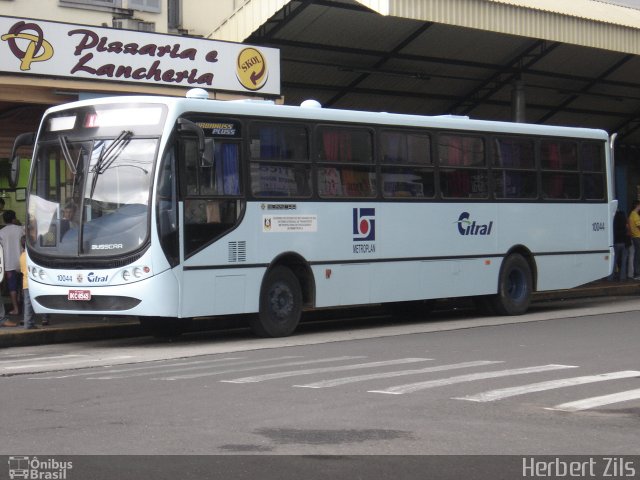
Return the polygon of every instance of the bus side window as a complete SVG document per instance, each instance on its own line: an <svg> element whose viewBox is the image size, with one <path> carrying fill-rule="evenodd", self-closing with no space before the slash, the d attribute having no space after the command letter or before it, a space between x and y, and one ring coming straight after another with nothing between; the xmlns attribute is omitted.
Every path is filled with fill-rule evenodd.
<svg viewBox="0 0 640 480"><path fill-rule="evenodd" d="M577 144L573 141L569 141L552 139L544 139L540 145L541 150L542 188L543 199L576 199L580 198L580 190L578 166Z"/></svg>
<svg viewBox="0 0 640 480"><path fill-rule="evenodd" d="M493 159L492 163L494 192L495 197L499 199L535 199L537 195L537 176L535 160L535 146L533 140L528 138L508 137L496 137L494 140Z"/></svg>
<svg viewBox="0 0 640 480"><path fill-rule="evenodd" d="M158 233L163 250L170 264L173 266L177 265L179 261L177 211L177 191L175 165L175 149L172 145L167 151L164 156L157 190L157 213Z"/></svg>
<svg viewBox="0 0 640 480"><path fill-rule="evenodd" d="M180 150L180 157L184 159L185 177L186 188L184 193L188 196L196 196L213 195L217 196L234 195L240 195L239 143L233 142L216 141L215 146L214 165L202 165L197 147L196 139L189 139L182 140Z"/></svg>
<svg viewBox="0 0 640 480"><path fill-rule="evenodd" d="M486 168L486 161L484 143L483 138L465 135L440 134L438 138L438 148L439 162L441 167L440 174L440 185L442 196L446 198L473 198L482 199L488 197L488 172Z"/></svg>
<svg viewBox="0 0 640 480"><path fill-rule="evenodd" d="M581 145L580 152L580 162L582 174L582 187L585 200L602 200L606 198L606 193L604 169L604 146L602 143L590 142L585 142Z"/></svg>
<svg viewBox="0 0 640 480"><path fill-rule="evenodd" d="M319 161L318 170L318 192L321 197L339 197L370 198L376 196L376 189L375 168L373 162L373 144L371 131L365 128L320 126L318 130L318 147L317 156Z"/></svg>
<svg viewBox="0 0 640 480"><path fill-rule="evenodd" d="M273 123L259 122L251 125L250 132L250 162L251 193L257 197L302 197L306 198L311 196L311 166L309 154L309 140L307 130L304 126Z"/></svg>
<svg viewBox="0 0 640 480"><path fill-rule="evenodd" d="M181 142L183 146L180 150L183 159L186 181L184 203L184 244L185 256L194 253L234 227L241 213L242 204L239 200L241 194L240 173L240 144L236 141L216 140L214 161L213 165L203 165L199 158L197 151L195 138L183 138Z"/></svg>
<svg viewBox="0 0 640 480"><path fill-rule="evenodd" d="M380 136L382 184L382 192L385 198L401 197L416 198L432 198L435 193L435 184L433 162L431 156L431 144L430 137L422 132L383 131Z"/></svg>

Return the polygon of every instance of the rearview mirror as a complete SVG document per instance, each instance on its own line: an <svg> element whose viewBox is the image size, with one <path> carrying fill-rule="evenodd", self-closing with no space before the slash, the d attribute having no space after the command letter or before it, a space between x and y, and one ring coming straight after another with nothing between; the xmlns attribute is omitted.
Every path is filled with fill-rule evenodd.
<svg viewBox="0 0 640 480"><path fill-rule="evenodd" d="M28 132L18 135L15 139L10 159L11 161L9 179L9 184L11 188L15 188L18 185L20 169L20 157L17 153L20 147L27 146L33 146L35 142L35 132Z"/></svg>
<svg viewBox="0 0 640 480"><path fill-rule="evenodd" d="M214 164L214 140L211 138L206 138L203 129L193 122L184 118L178 118L178 131L186 131L194 133L198 139L198 149L200 157L200 167L212 167Z"/></svg>

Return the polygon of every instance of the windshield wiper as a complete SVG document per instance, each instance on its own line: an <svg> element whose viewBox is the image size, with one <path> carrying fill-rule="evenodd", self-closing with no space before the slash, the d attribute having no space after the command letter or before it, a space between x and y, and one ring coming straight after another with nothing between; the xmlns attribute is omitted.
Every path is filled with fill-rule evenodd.
<svg viewBox="0 0 640 480"><path fill-rule="evenodd" d="M98 176L106 172L119 156L129 143L133 133L130 131L123 130L113 141L108 147L102 149L96 163L91 171L93 174L90 196L92 198L97 184Z"/></svg>
<svg viewBox="0 0 640 480"><path fill-rule="evenodd" d="M102 150L94 167L91 171L93 173L101 174L105 172L118 157L130 141L131 137L134 134L130 131L123 130L109 146Z"/></svg>
<svg viewBox="0 0 640 480"><path fill-rule="evenodd" d="M66 163L70 171L73 175L77 175L77 163L74 163L69 150L67 140L65 136L61 135L58 138L61 150L63 154Z"/></svg>

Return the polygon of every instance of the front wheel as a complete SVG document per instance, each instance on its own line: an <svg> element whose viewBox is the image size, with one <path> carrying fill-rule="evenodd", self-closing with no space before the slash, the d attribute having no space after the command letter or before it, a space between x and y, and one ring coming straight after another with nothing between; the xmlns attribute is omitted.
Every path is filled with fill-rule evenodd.
<svg viewBox="0 0 640 480"><path fill-rule="evenodd" d="M526 312L530 303L533 285L532 275L530 266L526 259L520 254L510 254L503 262L500 271L498 286L498 293L492 297L492 305L496 313L503 315L520 315Z"/></svg>
<svg viewBox="0 0 640 480"><path fill-rule="evenodd" d="M296 328L300 320L302 309L302 292L300 284L297 278L288 267L278 266L269 271L265 277L261 288L259 314L251 319L250 326L256 335L264 337L284 337L292 334Z"/></svg>

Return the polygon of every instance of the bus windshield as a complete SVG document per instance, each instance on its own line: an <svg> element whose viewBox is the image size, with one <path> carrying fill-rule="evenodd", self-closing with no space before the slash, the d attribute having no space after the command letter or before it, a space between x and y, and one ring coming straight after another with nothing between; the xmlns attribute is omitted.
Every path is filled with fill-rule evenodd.
<svg viewBox="0 0 640 480"><path fill-rule="evenodd" d="M132 110L113 108L101 111L71 111L45 120L34 156L29 188L28 223L28 241L31 251L41 255L59 258L100 257L132 253L144 246L148 239L150 200L154 162L157 154L159 137L148 135L148 128L136 131L135 120L132 127L131 117L118 119L120 110L123 115ZM156 116L155 123L160 125L160 116Z"/></svg>

